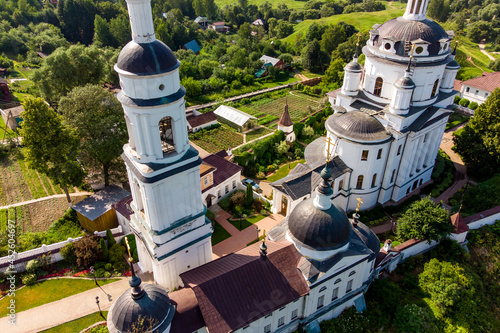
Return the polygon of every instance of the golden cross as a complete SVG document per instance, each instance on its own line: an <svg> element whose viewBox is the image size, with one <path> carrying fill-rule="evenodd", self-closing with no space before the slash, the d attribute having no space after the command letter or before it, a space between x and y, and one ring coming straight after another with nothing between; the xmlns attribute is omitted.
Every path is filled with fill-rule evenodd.
<svg viewBox="0 0 500 333"><path fill-rule="evenodd" d="M456 41L456 45L458 45L461 33L462 33L462 30L459 30L457 35L456 38L455 43Z"/></svg>
<svg viewBox="0 0 500 333"><path fill-rule="evenodd" d="M358 38L357 36L357 41L356 46L359 46L360 36L361 38L361 34L359 31L357 34Z"/></svg>
<svg viewBox="0 0 500 333"><path fill-rule="evenodd" d="M330 159L330 145L336 146L335 145L332 141L330 136L329 138L328 136L328 139L324 139L324 141L328 143L327 150L327 157L326 161L327 163Z"/></svg>
<svg viewBox="0 0 500 333"><path fill-rule="evenodd" d="M357 203L356 213L360 212L359 211L360 205L361 204L363 203L361 197L359 197L357 198L358 204Z"/></svg>
<svg viewBox="0 0 500 333"><path fill-rule="evenodd" d="M128 239L129 238L125 237L125 241L127 249L128 255L128 261L130 262L134 261L133 260L131 253L130 245L129 244Z"/></svg>
<svg viewBox="0 0 500 333"><path fill-rule="evenodd" d="M414 52L416 45L414 44L412 44L410 55L410 59L414 58L413 57Z"/></svg>

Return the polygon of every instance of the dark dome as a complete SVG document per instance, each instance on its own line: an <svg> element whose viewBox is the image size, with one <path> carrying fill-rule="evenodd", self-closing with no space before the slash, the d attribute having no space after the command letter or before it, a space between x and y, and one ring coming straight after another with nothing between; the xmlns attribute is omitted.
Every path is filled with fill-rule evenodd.
<svg viewBox="0 0 500 333"><path fill-rule="evenodd" d="M413 81L410 77L406 77L404 76L397 80L395 84L401 87L406 88L414 88L415 86L414 82Z"/></svg>
<svg viewBox="0 0 500 333"><path fill-rule="evenodd" d="M449 37L445 30L437 23L431 20L427 19L421 21L409 20L402 17L399 17L388 21L381 25L377 28L378 36L374 44L378 47L382 46L383 38L392 39L398 42L395 43L396 54L402 56L408 56L405 53L405 43L421 39L429 43L428 50L431 56L437 55L441 48L440 39L449 39Z"/></svg>
<svg viewBox="0 0 500 333"><path fill-rule="evenodd" d="M173 70L180 66L180 63L175 56L169 47L161 41L155 40L154 42L141 44L131 41L121 50L116 65L118 69L139 75L147 75L158 74L168 72Z"/></svg>
<svg viewBox="0 0 500 333"><path fill-rule="evenodd" d="M452 61L446 65L446 68L449 69L460 69L460 67L459 63L455 60Z"/></svg>
<svg viewBox="0 0 500 333"><path fill-rule="evenodd" d="M357 62L353 61L349 63L348 63L345 68L346 70L355 71L360 71L362 70L362 66Z"/></svg>
<svg viewBox="0 0 500 333"><path fill-rule="evenodd" d="M170 302L167 292L162 288L158 286L150 284L142 284L143 292L142 296L138 299L133 299L130 289L123 293L115 302L112 306L108 314L108 325L111 333L117 330L120 332L127 332L131 331L131 325L136 322L139 316L151 318L156 325L163 324L159 327L164 327L165 324L170 324L175 311L173 306Z"/></svg>
<svg viewBox="0 0 500 333"><path fill-rule="evenodd" d="M334 204L327 210L321 210L314 206L313 199L307 199L298 204L291 213L288 219L288 229L294 241L297 241L307 248L326 251L342 247L348 242L351 231L351 225L343 209Z"/></svg>
<svg viewBox="0 0 500 333"><path fill-rule="evenodd" d="M357 227L353 228L354 231L361 240L369 249L375 253L375 256L379 253L380 249L380 241L374 232L368 227L364 224L360 222L358 222Z"/></svg>
<svg viewBox="0 0 500 333"><path fill-rule="evenodd" d="M342 113L338 112L329 117L326 122L326 128L343 137L350 139L364 141L378 141L390 138L390 135L379 121L366 113L355 110Z"/></svg>

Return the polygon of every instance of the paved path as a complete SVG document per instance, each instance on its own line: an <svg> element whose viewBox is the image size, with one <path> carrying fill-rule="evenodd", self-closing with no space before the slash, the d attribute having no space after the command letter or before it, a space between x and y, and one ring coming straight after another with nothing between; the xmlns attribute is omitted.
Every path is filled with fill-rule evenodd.
<svg viewBox="0 0 500 333"><path fill-rule="evenodd" d="M112 304L123 292L129 288L128 279L122 279L119 281L102 286L105 292L111 296L109 299L100 288L95 288L78 294L25 311L16 314L16 326L10 325L7 317L0 318L0 332L11 333L25 333L38 332L90 314L99 311L95 302L95 297L99 296L101 310L108 310Z"/></svg>
<svg viewBox="0 0 500 333"><path fill-rule="evenodd" d="M487 56L490 60L496 60L496 58L489 54L485 49L485 45L486 41L484 40L482 40L478 45L481 52Z"/></svg>
<svg viewBox="0 0 500 333"><path fill-rule="evenodd" d="M237 228L227 221L228 218L233 217L229 213L221 209L216 213L217 214L215 218L217 222L233 236L237 236L240 232Z"/></svg>
<svg viewBox="0 0 500 333"><path fill-rule="evenodd" d="M210 155L210 153L209 153L205 150L194 143L192 142L194 141L190 141L190 143L199 153L200 158L202 158L202 159Z"/></svg>
<svg viewBox="0 0 500 333"><path fill-rule="evenodd" d="M295 73L295 77L302 81L307 80L307 77L298 70L297 69L293 69L294 73Z"/></svg>
<svg viewBox="0 0 500 333"><path fill-rule="evenodd" d="M54 198L66 198L66 194L56 194L58 195L54 195L40 198L17 203L10 205L5 206L1 206L0 209L6 209L25 205L42 201L48 200ZM88 195L92 195L93 193L83 191L85 192L80 192L70 193L70 197L77 196Z"/></svg>
<svg viewBox="0 0 500 333"><path fill-rule="evenodd" d="M264 230L269 231L276 225L285 217L279 214L273 214L265 218L235 235L217 244L213 248L213 255L214 259L237 251L247 246L247 244L253 241L257 238L257 235L262 236ZM258 235L256 227L259 229Z"/></svg>

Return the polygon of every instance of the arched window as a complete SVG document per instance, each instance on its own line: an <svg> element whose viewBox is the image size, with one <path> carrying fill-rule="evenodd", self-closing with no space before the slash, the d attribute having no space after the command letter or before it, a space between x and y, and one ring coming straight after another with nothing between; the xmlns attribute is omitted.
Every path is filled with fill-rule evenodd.
<svg viewBox="0 0 500 333"><path fill-rule="evenodd" d="M371 187L375 187L376 186L377 174L374 174L372 180L372 182Z"/></svg>
<svg viewBox="0 0 500 333"><path fill-rule="evenodd" d="M361 176L358 176L356 187L357 189L361 189L363 185L364 176L363 175L359 175Z"/></svg>
<svg viewBox="0 0 500 333"><path fill-rule="evenodd" d="M326 290L328 288L324 286L318 291L321 292L322 292Z"/></svg>
<svg viewBox="0 0 500 333"><path fill-rule="evenodd" d="M172 152L175 151L173 136L172 122L171 117L166 117L162 118L159 123L159 131L162 149L164 155Z"/></svg>
<svg viewBox="0 0 500 333"><path fill-rule="evenodd" d="M337 284L341 282L341 279L339 278L333 283L336 284Z"/></svg>
<svg viewBox="0 0 500 333"><path fill-rule="evenodd" d="M374 95L378 96L382 95L381 94L383 83L383 79L381 77L377 77L375 84L374 91Z"/></svg>
<svg viewBox="0 0 500 333"><path fill-rule="evenodd" d="M351 271L349 274L349 277L357 273L355 271Z"/></svg>
<svg viewBox="0 0 500 333"><path fill-rule="evenodd" d="M437 79L434 84L432 92L431 97L435 97L437 92L437 90L439 83L439 79Z"/></svg>

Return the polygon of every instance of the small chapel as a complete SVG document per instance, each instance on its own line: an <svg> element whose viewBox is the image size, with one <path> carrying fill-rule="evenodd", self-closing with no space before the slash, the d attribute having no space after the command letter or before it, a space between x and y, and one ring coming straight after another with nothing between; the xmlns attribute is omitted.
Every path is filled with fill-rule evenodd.
<svg viewBox="0 0 500 333"><path fill-rule="evenodd" d="M366 59L364 68L356 60L348 64L342 89L335 92L332 102L335 112L327 121L327 137L318 139L306 148L306 164L298 168L312 175L309 179L296 174L294 190L305 193L287 207L286 217L265 236L264 240L212 261L211 240L213 229L202 198L200 172L201 158L188 140L184 97L186 92L180 84L179 73L180 63L168 46L155 38L150 0L127 0L133 39L122 49L115 67L120 79L121 91L117 96L123 107L129 138L122 156L126 166L132 194L130 228L136 239L140 270L153 276L154 284L145 283L133 272L129 288L115 301L108 315L109 332L128 332L141 318L149 324L148 331L172 333L293 332L300 328L307 332L319 332L319 322L338 316L344 309L354 306L359 312L366 309L364 295L379 272L375 263L380 250L379 238L359 220L360 203L368 206L389 200L398 200L426 182L430 176L438 146L449 112L446 108L454 98L453 81L458 67L450 47L451 35L424 15L429 0L410 0L404 16L374 27L369 41L363 49ZM294 130L286 108L279 125ZM356 208L356 213L350 219L344 211Z"/></svg>

